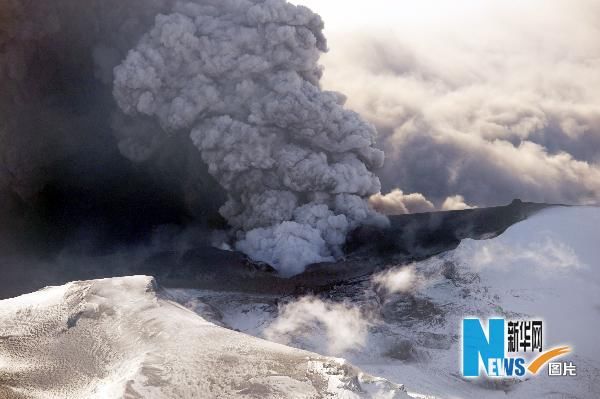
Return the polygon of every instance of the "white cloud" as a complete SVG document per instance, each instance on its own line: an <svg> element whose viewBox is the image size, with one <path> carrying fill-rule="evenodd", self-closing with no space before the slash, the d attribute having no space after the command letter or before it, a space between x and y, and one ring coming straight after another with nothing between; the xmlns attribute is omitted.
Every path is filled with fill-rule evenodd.
<svg viewBox="0 0 600 399"><path fill-rule="evenodd" d="M578 1L576 6L567 0L531 1L526 2L492 0L478 1L476 6L434 0L426 2L427 6L414 6L407 2L394 2L393 6L369 9L368 19L376 22L367 29L345 30L334 25L328 31L331 52L325 57L325 87L346 92L350 106L376 124L380 133L380 146L386 150L386 164L380 174L385 191L398 187L407 192L421 193L435 205L456 194L463 195L465 203L478 206L504 204L515 198L544 202L565 203L598 203L600 198L600 77L597 72L600 67L600 3L590 0ZM353 8L354 2L344 2L344 7Z"/></svg>

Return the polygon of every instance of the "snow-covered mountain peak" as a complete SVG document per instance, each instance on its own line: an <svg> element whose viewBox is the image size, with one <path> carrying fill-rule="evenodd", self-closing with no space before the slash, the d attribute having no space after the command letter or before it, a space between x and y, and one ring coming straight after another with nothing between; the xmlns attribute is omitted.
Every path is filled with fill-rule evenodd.
<svg viewBox="0 0 600 399"><path fill-rule="evenodd" d="M0 302L0 398L196 398L219 397L275 398L279 397L312 398L328 396L351 398L376 397L397 398L408 397L403 387L365 374L341 359L331 358L269 342L217 326L165 297L151 276L128 277L76 282L43 290Z"/></svg>

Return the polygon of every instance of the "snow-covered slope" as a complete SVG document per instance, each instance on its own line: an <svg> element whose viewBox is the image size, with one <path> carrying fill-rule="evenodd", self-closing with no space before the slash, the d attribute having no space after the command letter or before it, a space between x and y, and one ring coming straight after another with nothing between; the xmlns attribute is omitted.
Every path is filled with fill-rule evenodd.
<svg viewBox="0 0 600 399"><path fill-rule="evenodd" d="M442 398L570 398L595 399L600 397L600 347L597 343L597 332L600 326L600 207L556 207L544 210L534 216L511 227L498 237L486 240L463 240L457 249L411 265L389 265L389 269L375 276L347 282L313 298L278 297L193 290L170 290L170 294L181 303L218 320L228 327L304 349L343 356L369 373L404 382L407 390ZM549 377L545 368L536 376L520 380L463 379L460 372L460 322L466 316L501 317L511 320L543 318L545 349L568 344L575 349L565 358L578 366L577 377ZM339 353L341 340L349 343Z"/></svg>
<svg viewBox="0 0 600 399"><path fill-rule="evenodd" d="M388 378L402 377L407 383L407 389L433 394L440 397L479 398L483 397L538 398L600 398L600 347L597 340L597 332L600 327L600 207L557 207L544 210L529 219L512 226L500 236L487 240L464 240L457 249L414 265L415 284L409 293L397 293L385 297L381 310L385 321L383 331L404 335L411 344L414 362L381 362L360 354L351 360L366 370ZM573 350L565 359L574 362L578 368L576 377L550 377L545 367L536 376L518 380L467 380L460 377L460 324L463 317L503 317L508 320L543 319L545 350L562 345L572 346ZM384 340L381 333L373 333L372 338L375 348ZM420 316L415 307L422 310Z"/></svg>
<svg viewBox="0 0 600 399"><path fill-rule="evenodd" d="M242 397L251 398L303 398L336 397L350 398L377 397L393 398L408 397L402 386L364 374L341 359L331 358L269 342L220 327L164 297L151 277L138 276L71 283L64 286L47 288L35 293L0 302L0 398L218 398Z"/></svg>
<svg viewBox="0 0 600 399"><path fill-rule="evenodd" d="M373 397L502 398L600 398L600 355L596 337L600 321L600 207L559 207L547 209L509 228L503 235L487 240L464 240L457 249L411 265L393 264L377 275L354 279L315 296L304 297L188 289L158 290L150 277L133 277L73 283L0 302L0 398L136 398L223 397L334 398ZM488 317L497 316L513 319L544 318L545 349L565 344L575 349L567 358L578 366L577 377L549 377L543 369L537 376L519 380L466 380L460 376L460 322L466 316ZM342 356L368 374L381 376L387 380L373 378L341 360L315 354ZM264 338L295 347L279 345L258 338ZM402 381L404 388L387 381Z"/></svg>

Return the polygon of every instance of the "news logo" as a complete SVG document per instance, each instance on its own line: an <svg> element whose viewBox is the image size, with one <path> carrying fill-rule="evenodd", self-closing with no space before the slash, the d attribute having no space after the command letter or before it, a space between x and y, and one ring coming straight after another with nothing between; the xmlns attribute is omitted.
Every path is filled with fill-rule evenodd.
<svg viewBox="0 0 600 399"><path fill-rule="evenodd" d="M539 370L548 363L548 376L576 376L576 366L571 362L549 362L572 351L568 346L557 347L544 352L543 342L543 320L533 320L507 321L501 318L488 319L486 327L479 318L465 318L462 324L462 373L464 377L478 377L484 374L490 377L512 378L538 374Z"/></svg>

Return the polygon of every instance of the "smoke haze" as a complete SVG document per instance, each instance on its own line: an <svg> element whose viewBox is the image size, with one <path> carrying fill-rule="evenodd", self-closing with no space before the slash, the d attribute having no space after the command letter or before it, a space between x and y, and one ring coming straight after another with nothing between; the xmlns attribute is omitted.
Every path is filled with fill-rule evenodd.
<svg viewBox="0 0 600 399"><path fill-rule="evenodd" d="M69 246L97 250L152 239L159 225L229 231L224 244L276 267L284 276L301 272L307 264L340 259L347 234L361 224L385 225L384 215L459 209L507 203L515 197L531 201L580 204L597 203L600 196L600 80L598 76L600 8L591 0L574 3L563 0L521 2L509 1L407 3L378 0L368 7L357 1L309 4L326 15L328 25L310 9L280 0L175 1L167 0L98 1L61 0L49 3L8 0L0 8L0 253L29 251L25 241L45 253Z"/></svg>
<svg viewBox="0 0 600 399"><path fill-rule="evenodd" d="M386 151L386 163L380 175L384 194L398 188L407 193L419 193L440 209L447 197L462 195L465 204L480 206L506 204L514 198L539 202L578 204L598 203L600 199L600 80L598 75L600 52L600 10L598 1L588 0L573 2L562 0L539 1L461 0L451 2L432 0L415 2L375 0L366 6L361 2L331 0L327 3L308 0L297 2L308 4L324 16L331 50L324 58L324 86L345 92L350 106L376 125L380 134L379 145ZM341 19L339 8L347 9Z"/></svg>
<svg viewBox="0 0 600 399"><path fill-rule="evenodd" d="M81 1L64 0L55 2L5 1L0 7L0 146L0 251L52 252L66 245L88 243L93 247L106 247L146 239L157 225L186 223L192 219L200 223L219 225L219 219L214 216L224 196L204 167L188 168L189 163L202 165L198 151L189 151L183 137L172 137L162 141L160 151L143 163L132 163L119 152L119 137L132 131L157 132L161 127L149 120L131 120L119 113L112 95L112 69L153 23L155 15L167 7L168 1Z"/></svg>
<svg viewBox="0 0 600 399"><path fill-rule="evenodd" d="M51 229L62 223L76 223L67 229L77 242L77 234L107 223L109 230L131 225L119 234L123 237L153 230L157 225L191 220L207 225L218 219L216 207L231 229L231 243L255 260L268 262L286 276L301 272L307 264L340 258L347 233L361 224L384 225L388 220L371 209L366 198L380 191L380 183L373 171L383 165L383 151L374 148L376 129L355 113L344 108L345 97L339 93L320 90L321 69L318 60L327 47L321 18L305 7L292 5L282 0L173 2L168 0L127 3L65 0L40 6L32 2L10 2L2 6L2 78L8 90L3 93L6 125L1 131L2 145L0 183L6 202Z"/></svg>

